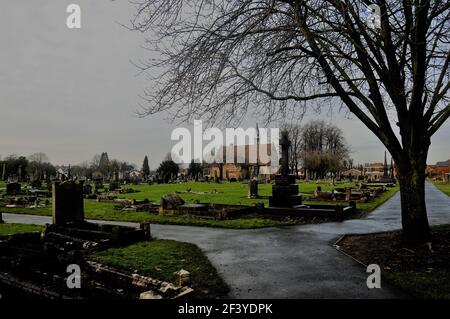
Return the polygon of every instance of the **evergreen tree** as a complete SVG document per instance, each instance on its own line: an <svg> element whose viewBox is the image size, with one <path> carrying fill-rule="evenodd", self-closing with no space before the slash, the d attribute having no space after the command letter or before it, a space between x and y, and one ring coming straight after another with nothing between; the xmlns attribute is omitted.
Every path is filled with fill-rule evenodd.
<svg viewBox="0 0 450 319"><path fill-rule="evenodd" d="M164 161L160 164L160 165L157 171L157 173L160 179L162 179L164 183L165 183L169 182L172 177L176 177L178 174L179 170L179 166L173 161L169 159Z"/></svg>
<svg viewBox="0 0 450 319"><path fill-rule="evenodd" d="M100 172L106 177L109 176L110 170L110 163L108 153L105 152L101 154L99 162L99 168Z"/></svg>
<svg viewBox="0 0 450 319"><path fill-rule="evenodd" d="M195 163L194 160L192 160L189 166L188 170L188 174L191 178L195 178L197 181L198 177L202 174L203 169L201 164L199 163Z"/></svg>
<svg viewBox="0 0 450 319"><path fill-rule="evenodd" d="M149 165L148 158L146 155L143 162L142 172L144 177L144 179L148 179L148 178L150 174L150 169Z"/></svg>

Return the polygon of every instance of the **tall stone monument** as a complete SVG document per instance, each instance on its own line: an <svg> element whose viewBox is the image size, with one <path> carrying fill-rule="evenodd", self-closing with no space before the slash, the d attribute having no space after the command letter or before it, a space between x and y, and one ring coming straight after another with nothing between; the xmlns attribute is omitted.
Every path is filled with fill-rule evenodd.
<svg viewBox="0 0 450 319"><path fill-rule="evenodd" d="M4 181L6 178L6 163L3 163L2 168L2 180Z"/></svg>
<svg viewBox="0 0 450 319"><path fill-rule="evenodd" d="M22 181L22 166L19 166L18 169L18 174L17 172L18 176L18 182Z"/></svg>
<svg viewBox="0 0 450 319"><path fill-rule="evenodd" d="M272 195L269 199L269 206L274 207L294 207L302 204L302 198L299 192L299 186L295 184L295 175L289 173L289 149L291 145L288 135L287 131L282 131L281 134L280 143L282 154L280 162L280 173L275 176L275 185L272 186Z"/></svg>

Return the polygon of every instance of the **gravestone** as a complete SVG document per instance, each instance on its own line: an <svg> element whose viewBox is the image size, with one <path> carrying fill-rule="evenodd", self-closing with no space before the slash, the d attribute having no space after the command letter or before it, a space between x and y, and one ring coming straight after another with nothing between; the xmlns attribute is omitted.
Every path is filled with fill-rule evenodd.
<svg viewBox="0 0 450 319"><path fill-rule="evenodd" d="M345 201L350 201L352 194L351 188L346 188L345 195Z"/></svg>
<svg viewBox="0 0 450 319"><path fill-rule="evenodd" d="M20 194L21 192L21 184L17 182L12 182L14 183L8 183L6 186L6 194L10 196L15 196Z"/></svg>
<svg viewBox="0 0 450 319"><path fill-rule="evenodd" d="M109 191L114 191L120 188L120 184L118 182L114 181L110 183L109 186Z"/></svg>
<svg viewBox="0 0 450 319"><path fill-rule="evenodd" d="M252 180L250 180L248 184L248 198L258 198L258 180L254 179Z"/></svg>
<svg viewBox="0 0 450 319"><path fill-rule="evenodd" d="M95 192L100 191L98 190L104 189L103 181L97 180L95 180L94 189L95 187Z"/></svg>
<svg viewBox="0 0 450 319"><path fill-rule="evenodd" d="M91 195L92 193L92 185L90 184L87 184L83 185L83 194L86 195Z"/></svg>
<svg viewBox="0 0 450 319"><path fill-rule="evenodd" d="M2 180L5 180L6 176L6 165L7 164L3 163L2 168Z"/></svg>
<svg viewBox="0 0 450 319"><path fill-rule="evenodd" d="M37 180L33 180L31 183L31 187L34 188L40 188L42 187L42 183L40 179L36 179Z"/></svg>
<svg viewBox="0 0 450 319"><path fill-rule="evenodd" d="M84 219L83 185L83 182L66 181L61 183L55 182L53 183L52 196L52 223L58 225L63 225L73 223L82 223Z"/></svg>
<svg viewBox="0 0 450 319"><path fill-rule="evenodd" d="M181 271L174 272L175 280L175 284L180 287L189 286L191 283L191 273L183 269L179 270Z"/></svg>
<svg viewBox="0 0 450 319"><path fill-rule="evenodd" d="M140 229L144 231L144 237L146 240L150 240L152 239L151 234L151 226L150 222L144 222L140 224Z"/></svg>
<svg viewBox="0 0 450 319"><path fill-rule="evenodd" d="M280 143L282 152L282 156L280 162L281 165L280 170L280 174L275 175L275 185L272 186L272 195L269 199L269 206L274 207L293 207L298 206L302 204L302 198L299 192L299 186L295 184L295 175L289 174L289 149L291 144L289 140L287 131L282 131L281 134Z"/></svg>
<svg viewBox="0 0 450 319"><path fill-rule="evenodd" d="M179 195L175 194L165 194L161 199L161 207L164 209L178 209L179 207L180 206L185 204L185 202Z"/></svg>

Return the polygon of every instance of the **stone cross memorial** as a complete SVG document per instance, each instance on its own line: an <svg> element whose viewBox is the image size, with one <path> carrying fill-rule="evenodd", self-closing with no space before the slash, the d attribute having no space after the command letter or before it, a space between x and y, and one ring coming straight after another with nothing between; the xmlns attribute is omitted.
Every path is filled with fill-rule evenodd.
<svg viewBox="0 0 450 319"><path fill-rule="evenodd" d="M299 186L295 184L295 175L290 174L289 169L289 150L291 143L290 143L287 131L282 131L281 134L280 143L282 154L280 162L281 165L280 170L280 174L275 175L275 185L272 186L272 195L269 199L269 207L293 207L298 206L302 204L302 198L299 192Z"/></svg>

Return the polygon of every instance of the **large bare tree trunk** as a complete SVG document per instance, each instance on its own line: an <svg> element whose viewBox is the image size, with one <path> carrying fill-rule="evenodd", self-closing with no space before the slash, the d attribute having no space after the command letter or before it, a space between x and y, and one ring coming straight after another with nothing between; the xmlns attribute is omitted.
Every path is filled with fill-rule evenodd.
<svg viewBox="0 0 450 319"><path fill-rule="evenodd" d="M403 230L402 235L404 243L410 245L415 245L427 243L431 241L431 233L428 221L425 198L425 183L426 151L424 155L417 154L412 156L407 156L399 161L397 165L399 170L398 178L400 186L401 203L402 213L402 224Z"/></svg>

